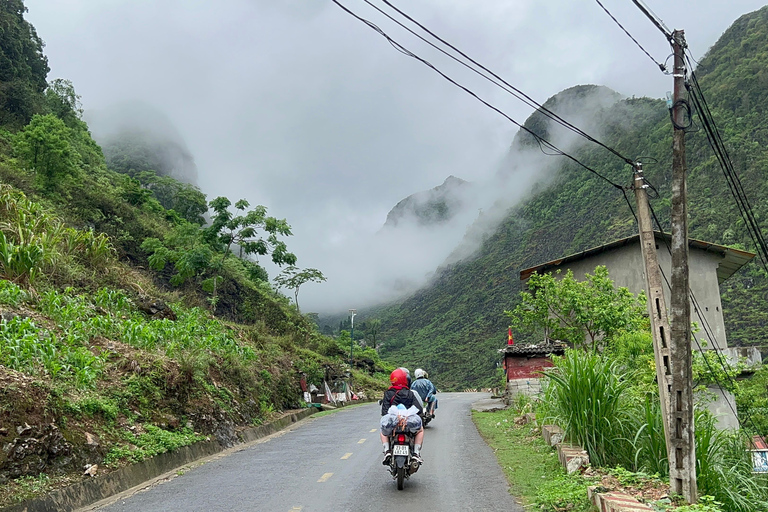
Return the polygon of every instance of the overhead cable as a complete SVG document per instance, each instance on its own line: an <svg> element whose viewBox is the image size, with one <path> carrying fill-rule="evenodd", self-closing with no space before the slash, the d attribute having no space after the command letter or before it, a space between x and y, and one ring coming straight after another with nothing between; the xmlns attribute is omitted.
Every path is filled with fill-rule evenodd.
<svg viewBox="0 0 768 512"><path fill-rule="evenodd" d="M459 88L487 107L493 110L508 120L533 137L538 144L540 149L546 154L545 148L552 151L554 155L563 156L617 188L623 191L624 187L614 182L594 169L588 166L573 156L560 149L552 143L534 132L508 115L497 107L486 101L469 88L459 83L439 69L430 62L412 52L391 37L374 23L358 15L342 4L337 0L330 0L344 11L376 32L386 39L393 48L402 53L422 63L434 71L447 81Z"/></svg>
<svg viewBox="0 0 768 512"><path fill-rule="evenodd" d="M577 134L607 150L631 166L633 161L595 138L536 101L526 93L511 84L494 72L474 59L393 4L388 0L381 0L392 9L435 39L449 48L473 64L492 76L494 80L433 43L399 21L368 0L363 0L369 5L423 41L447 56L488 80L533 108L540 110L542 114Z"/></svg>
<svg viewBox="0 0 768 512"><path fill-rule="evenodd" d="M740 179L734 167L702 91L695 73L691 71L690 80L687 84L694 105L699 114L708 141L714 152L725 178L730 191L736 202L739 212L756 247L764 270L768 273L768 244L764 238L758 222Z"/></svg>
<svg viewBox="0 0 768 512"><path fill-rule="evenodd" d="M662 72L666 72L667 70L665 63L662 63L656 60L639 42L618 20L603 4L600 0L596 0L597 3L612 19L625 33L659 68Z"/></svg>
<svg viewBox="0 0 768 512"><path fill-rule="evenodd" d="M672 31L670 31L659 17L645 5L642 1L638 0L633 0L633 2L650 20L664 35L670 43L673 39Z"/></svg>

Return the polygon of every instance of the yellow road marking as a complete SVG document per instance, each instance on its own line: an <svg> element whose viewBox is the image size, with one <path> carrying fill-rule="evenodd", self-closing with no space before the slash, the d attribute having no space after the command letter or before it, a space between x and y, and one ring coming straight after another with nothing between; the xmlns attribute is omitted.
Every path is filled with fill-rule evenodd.
<svg viewBox="0 0 768 512"><path fill-rule="evenodd" d="M340 458L343 460L345 460L352 456L352 455L351 451L350 453L347 453Z"/></svg>
<svg viewBox="0 0 768 512"><path fill-rule="evenodd" d="M370 432L372 433L377 431L377 429L371 429Z"/></svg>
<svg viewBox="0 0 768 512"><path fill-rule="evenodd" d="M326 473L321 476L321 477L317 482L321 483L326 481L334 474L332 473Z"/></svg>
<svg viewBox="0 0 768 512"><path fill-rule="evenodd" d="M359 440L361 441L358 441L358 444L362 444L367 440L364 438L362 439Z"/></svg>
<svg viewBox="0 0 768 512"><path fill-rule="evenodd" d="M297 507L293 507L293 508L288 511L290 512L301 512L299 511L303 510L303 506L299 506Z"/></svg>

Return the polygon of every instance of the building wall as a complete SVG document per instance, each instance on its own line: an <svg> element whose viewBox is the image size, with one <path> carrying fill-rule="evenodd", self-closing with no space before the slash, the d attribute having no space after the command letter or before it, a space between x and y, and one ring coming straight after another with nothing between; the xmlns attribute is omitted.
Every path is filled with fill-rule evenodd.
<svg viewBox="0 0 768 512"><path fill-rule="evenodd" d="M531 397L537 397L541 398L542 390L541 383L539 378L525 378L521 379L508 380L504 400L508 405L515 401L518 395L525 395Z"/></svg>
<svg viewBox="0 0 768 512"><path fill-rule="evenodd" d="M726 348L727 344L719 286L716 271L723 258L717 254L691 248L689 252L689 277L690 287L701 309L702 321L691 304L691 320L701 326L695 336L699 340L705 340L708 347ZM583 260L567 263L562 266L564 274L570 268L577 280L583 280L586 273L594 273L595 266L602 265L607 267L610 277L617 286L625 287L635 294L646 289L644 265L639 242L595 255ZM667 281L671 281L671 257L663 240L657 239L657 252L659 263L663 271L664 296L669 310L671 297L669 287L664 280L665 275ZM708 336L703 327L704 320L708 325L713 339ZM696 343L692 342L693 350L698 349Z"/></svg>
<svg viewBox="0 0 768 512"><path fill-rule="evenodd" d="M545 368L552 367L552 362L546 357L514 357L506 354L504 362L507 376L507 381L518 379L524 379L537 378L540 376L539 372Z"/></svg>

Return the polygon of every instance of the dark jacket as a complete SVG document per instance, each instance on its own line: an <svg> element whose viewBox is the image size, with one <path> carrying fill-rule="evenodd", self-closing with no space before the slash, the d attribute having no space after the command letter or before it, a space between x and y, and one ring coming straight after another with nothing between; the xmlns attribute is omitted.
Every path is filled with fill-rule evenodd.
<svg viewBox="0 0 768 512"><path fill-rule="evenodd" d="M391 388L386 391L382 400L381 411L382 416L386 415L390 407L393 405L403 404L407 408L414 405L419 411L419 413L423 413L423 408L411 389L405 388L399 389Z"/></svg>

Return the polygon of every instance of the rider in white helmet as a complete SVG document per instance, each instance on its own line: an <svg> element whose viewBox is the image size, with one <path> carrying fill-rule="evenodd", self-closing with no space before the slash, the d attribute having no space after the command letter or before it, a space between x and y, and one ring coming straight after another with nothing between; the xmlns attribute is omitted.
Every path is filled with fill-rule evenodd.
<svg viewBox="0 0 768 512"><path fill-rule="evenodd" d="M411 384L410 388L423 399L425 412L434 418L434 413L437 407L437 399L435 396L437 390L433 383L428 378L427 372L420 368L417 368L414 373L415 379Z"/></svg>

